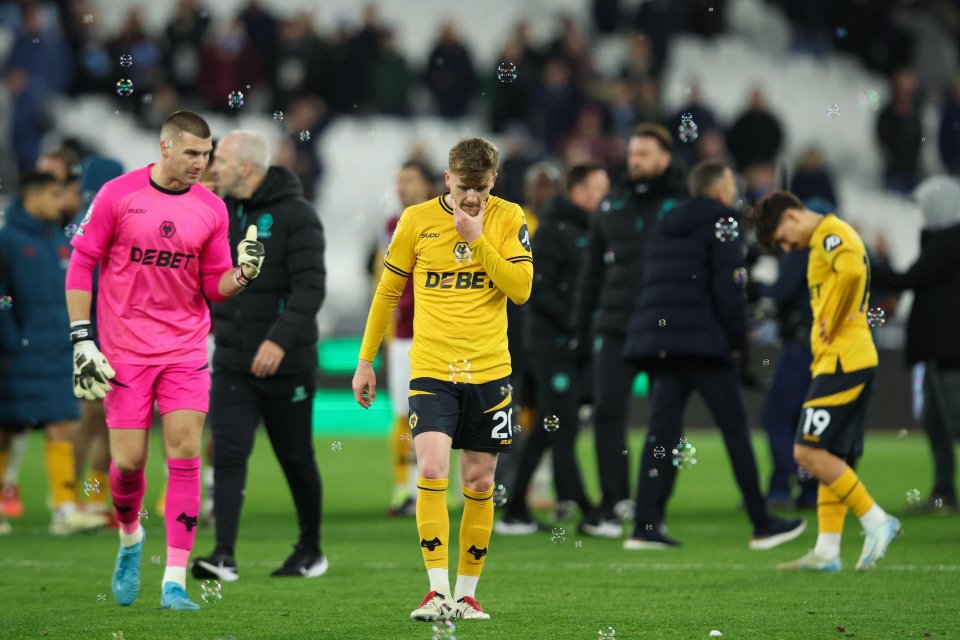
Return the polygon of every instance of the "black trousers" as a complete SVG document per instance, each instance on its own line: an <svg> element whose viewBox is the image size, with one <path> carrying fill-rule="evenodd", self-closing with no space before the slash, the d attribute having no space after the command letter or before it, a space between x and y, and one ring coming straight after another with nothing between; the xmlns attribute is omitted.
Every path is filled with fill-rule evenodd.
<svg viewBox="0 0 960 640"><path fill-rule="evenodd" d="M243 501L248 459L252 451L256 429L262 418L274 452L286 477L296 508L299 527L299 543L305 548L319 551L322 504L321 480L316 462L312 440L312 412L315 383L312 373L259 379L250 374L215 372L212 377L210 421L214 447L214 504L216 543L218 549L233 555L237 539L239 519Z"/></svg>
<svg viewBox="0 0 960 640"><path fill-rule="evenodd" d="M624 361L622 356L625 339L622 335L607 333L600 335L600 348L594 355L593 380L594 386L593 398L595 431L595 445L602 497L602 508L610 511L617 502L629 498L629 458L624 453L627 449L627 420L633 381L639 371L635 366Z"/></svg>
<svg viewBox="0 0 960 640"><path fill-rule="evenodd" d="M513 516L529 516L526 500L527 491L533 475L544 453L548 450L552 450L554 484L559 501L575 501L585 514L589 509L575 452L576 439L579 428L578 410L581 395L579 385L580 373L573 363L536 354L531 356L530 363L536 387L536 422L530 426L522 448L512 486L508 485L509 492L507 514ZM544 419L548 416L557 416L559 428L552 432L545 430Z"/></svg>
<svg viewBox="0 0 960 640"><path fill-rule="evenodd" d="M749 435L739 373L736 365L719 361L691 360L666 363L652 372L650 428L642 455L637 488L634 535L643 535L647 525L658 526L662 521L666 501L671 493L677 470L673 465L671 450L678 444L682 431L684 410L691 392L695 390L700 394L721 431L731 464L749 516L755 527L766 524L770 517L759 487L758 471ZM663 447L666 455L659 458L655 453L656 447Z"/></svg>

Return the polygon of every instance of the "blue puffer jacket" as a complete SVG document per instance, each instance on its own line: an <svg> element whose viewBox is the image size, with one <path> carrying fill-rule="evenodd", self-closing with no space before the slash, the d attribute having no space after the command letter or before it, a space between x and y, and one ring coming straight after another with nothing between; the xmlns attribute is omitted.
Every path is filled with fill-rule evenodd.
<svg viewBox="0 0 960 640"><path fill-rule="evenodd" d="M78 402L72 391L72 349L69 338L69 322L65 299L65 275L70 255L68 239L59 224L40 221L25 212L19 200L14 199L6 211L6 226L0 229L0 296L12 297L12 307L0 311L0 422L33 425L78 417Z"/></svg>
<svg viewBox="0 0 960 640"><path fill-rule="evenodd" d="M717 201L695 197L675 208L651 232L647 241L640 279L641 285L630 323L624 351L624 358L644 366L671 358L705 357L730 361L734 351L742 351L746 342L746 318L744 244L740 237L723 241L717 239L717 220L738 219L737 214Z"/></svg>

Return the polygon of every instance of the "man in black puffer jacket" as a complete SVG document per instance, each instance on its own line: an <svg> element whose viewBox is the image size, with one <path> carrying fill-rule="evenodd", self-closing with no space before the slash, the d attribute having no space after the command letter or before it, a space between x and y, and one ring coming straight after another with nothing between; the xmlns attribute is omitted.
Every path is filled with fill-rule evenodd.
<svg viewBox="0 0 960 640"><path fill-rule="evenodd" d="M619 537L623 531L614 513L618 504L627 504L630 493L629 488L626 428L631 389L638 370L622 360L624 336L637 291L637 266L643 253L644 238L654 223L686 196L683 172L672 163L673 138L664 127L654 124L641 124L634 129L628 144L627 175L611 192L592 221L588 253L579 285L575 316L577 354L582 358L589 358L593 344L594 391L593 396L597 461L602 495L602 505L580 523L580 530L583 534L605 537Z"/></svg>
<svg viewBox="0 0 960 640"><path fill-rule="evenodd" d="M648 367L652 377L650 429L642 456L636 497L634 533L623 545L627 550L663 548L680 544L663 533L663 514L679 463L689 463L689 451L681 451L682 417L687 400L694 389L700 393L719 426L754 530L750 548L768 549L799 536L805 525L802 519L788 521L770 516L759 488L758 472L749 437L737 360L746 344L745 268L743 242L739 237L737 215L730 207L737 194L733 173L723 161L705 160L692 169L689 188L694 198L672 211L651 231L641 269L642 282L630 324L623 357L639 366ZM682 455L671 460L666 454L676 448Z"/></svg>
<svg viewBox="0 0 960 640"><path fill-rule="evenodd" d="M230 216L230 236L234 245L250 224L257 227L259 241L271 251L256 281L244 295L213 306L214 351L210 417L214 448L214 509L217 547L212 555L195 560L192 574L199 579L214 578L230 581L238 579L234 550L246 476L246 466L261 417L289 485L297 508L300 537L293 553L272 575L314 577L324 574L328 564L320 549L321 483L312 445L312 411L318 335L315 318L323 301L325 289L324 240L322 225L311 203L304 199L301 183L289 169L269 165L270 151L264 137L242 130L227 135L218 145L213 171Z"/></svg>

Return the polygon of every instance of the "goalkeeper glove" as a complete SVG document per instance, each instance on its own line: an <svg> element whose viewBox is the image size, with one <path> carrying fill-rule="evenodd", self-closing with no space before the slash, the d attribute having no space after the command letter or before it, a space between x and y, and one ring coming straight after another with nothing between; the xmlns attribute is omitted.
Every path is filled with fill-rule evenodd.
<svg viewBox="0 0 960 640"><path fill-rule="evenodd" d="M259 275L261 267L265 257L265 253L263 244L257 240L257 227L254 225L250 225L247 230L245 238L238 244L238 255L239 271L237 279L240 284L244 286Z"/></svg>
<svg viewBox="0 0 960 640"><path fill-rule="evenodd" d="M115 372L97 346L94 340L93 327L91 321L78 321L71 324L71 339L74 351L74 372L73 379L74 393L76 397L91 400L102 399L112 388L107 380L116 376Z"/></svg>

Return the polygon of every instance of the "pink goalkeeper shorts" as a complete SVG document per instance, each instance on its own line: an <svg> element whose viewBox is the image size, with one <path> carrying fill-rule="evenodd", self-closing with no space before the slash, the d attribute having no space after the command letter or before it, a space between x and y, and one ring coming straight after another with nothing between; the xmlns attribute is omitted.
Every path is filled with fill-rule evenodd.
<svg viewBox="0 0 960 640"><path fill-rule="evenodd" d="M207 359L187 363L152 365L117 363L113 365L117 375L109 381L113 389L105 396L104 403L107 427L114 429L149 429L152 423L154 403L158 404L160 416L175 410L193 410L207 413L209 408L210 372Z"/></svg>

